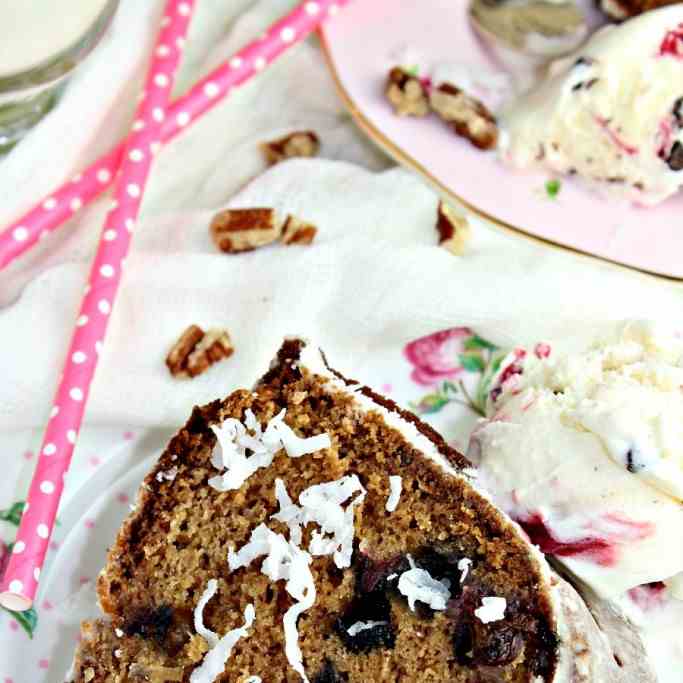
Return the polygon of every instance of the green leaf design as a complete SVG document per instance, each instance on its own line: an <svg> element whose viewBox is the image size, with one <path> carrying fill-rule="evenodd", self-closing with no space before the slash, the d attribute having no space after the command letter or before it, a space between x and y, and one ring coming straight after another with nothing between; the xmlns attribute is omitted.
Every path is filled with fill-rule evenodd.
<svg viewBox="0 0 683 683"><path fill-rule="evenodd" d="M439 411L451 401L448 398L439 393L432 394L429 394L423 397L418 403L410 407L419 414L432 414Z"/></svg>
<svg viewBox="0 0 683 683"><path fill-rule="evenodd" d="M34 608L21 612L17 612L1 607L0 609L8 613L23 629L32 640L37 625L37 614Z"/></svg>
<svg viewBox="0 0 683 683"><path fill-rule="evenodd" d="M497 347L492 343L475 334L464 341L464 349L467 351L482 349L487 349L491 351L497 350Z"/></svg>
<svg viewBox="0 0 683 683"><path fill-rule="evenodd" d="M5 510L0 510L0 520L8 522L18 527L20 523L21 518L25 504L22 500L15 503L9 508Z"/></svg>
<svg viewBox="0 0 683 683"><path fill-rule="evenodd" d="M468 353L458 354L458 358L461 365L467 372L472 372L477 373L484 372L486 365L482 357L477 353L468 352Z"/></svg>
<svg viewBox="0 0 683 683"><path fill-rule="evenodd" d="M408 65L410 66L405 66L404 69L408 74L417 78L419 75L419 66L417 65Z"/></svg>
<svg viewBox="0 0 683 683"><path fill-rule="evenodd" d="M503 350L493 354L486 368L479 381L475 394L475 402L479 411L484 416L488 394L490 390L490 386L500 367L503 360L508 353Z"/></svg>

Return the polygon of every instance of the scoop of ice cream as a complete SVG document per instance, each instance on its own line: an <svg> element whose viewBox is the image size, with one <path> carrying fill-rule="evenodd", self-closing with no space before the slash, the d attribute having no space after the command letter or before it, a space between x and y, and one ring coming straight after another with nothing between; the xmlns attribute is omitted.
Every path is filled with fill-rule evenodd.
<svg viewBox="0 0 683 683"><path fill-rule="evenodd" d="M561 174L575 174L607 193L621 196L643 205L653 205L677 193L683 185L683 5L677 4L644 14L619 25L608 26L596 32L577 53L552 65L546 78L536 87L507 106L499 117L502 133L499 145L502 159L514 167L544 169Z"/></svg>
<svg viewBox="0 0 683 683"><path fill-rule="evenodd" d="M673 593L683 571L683 546L680 539L683 522L683 341L643 324L627 324L611 338L600 341L582 353L560 356L547 345L512 352L503 364L488 400L487 419L480 423L471 437L469 456L479 467L480 482L493 493L498 503L525 528L530 537L544 552L554 554L573 572L604 597L616 596L647 582L670 581Z"/></svg>

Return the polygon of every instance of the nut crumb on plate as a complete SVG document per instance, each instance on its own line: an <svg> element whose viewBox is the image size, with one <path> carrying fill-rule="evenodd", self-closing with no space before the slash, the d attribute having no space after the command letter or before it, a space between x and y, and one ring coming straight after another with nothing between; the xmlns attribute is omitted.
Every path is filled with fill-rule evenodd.
<svg viewBox="0 0 683 683"><path fill-rule="evenodd" d="M296 131L278 139L263 143L261 146L261 150L267 163L273 165L290 158L299 157L313 157L318 154L320 147L320 141L318 136L314 131L308 130Z"/></svg>
<svg viewBox="0 0 683 683"><path fill-rule="evenodd" d="M210 224L210 231L212 239L217 247L222 251L228 253L238 253L252 250L276 241L281 234L282 226L277 217L275 210L271 208L243 208L239 209L228 209L221 211L215 215Z"/></svg>
<svg viewBox="0 0 683 683"><path fill-rule="evenodd" d="M389 73L385 89L385 95L394 108L395 113L400 116L408 115L421 117L430 114L429 103L425 89L419 79L400 67L393 67Z"/></svg>
<svg viewBox="0 0 683 683"><path fill-rule="evenodd" d="M317 233L317 227L290 214L286 219L282 232L281 241L286 245L296 244L301 245L307 245L312 243Z"/></svg>
<svg viewBox="0 0 683 683"><path fill-rule="evenodd" d="M196 325L190 325L183 333L170 351L166 359L166 364L173 376L188 376L193 377L205 372L213 363L233 355L234 349L230 337L227 331L219 329L213 329L206 332Z"/></svg>
<svg viewBox="0 0 683 683"><path fill-rule="evenodd" d="M466 138L476 147L480 149L491 149L496 146L498 137L498 128L494 117L484 104L450 83L443 83L431 91L429 99L431 107L443 120L451 125L456 134Z"/></svg>
<svg viewBox="0 0 683 683"><path fill-rule="evenodd" d="M447 249L457 255L463 255L466 243L470 237L470 228L469 223L466 217L457 213L450 207L442 201L440 201L437 210L437 218L435 226L439 234L439 245Z"/></svg>

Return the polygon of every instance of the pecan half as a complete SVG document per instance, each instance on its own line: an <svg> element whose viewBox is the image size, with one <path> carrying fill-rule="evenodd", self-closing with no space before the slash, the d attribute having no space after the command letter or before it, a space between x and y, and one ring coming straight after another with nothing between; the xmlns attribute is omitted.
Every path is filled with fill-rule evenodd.
<svg viewBox="0 0 683 683"><path fill-rule="evenodd" d="M170 351L166 359L166 364L173 376L188 376L193 377L202 373L209 368L212 364L232 355L234 350L230 337L227 331L219 329L211 329L206 332L196 325L190 325L182 334Z"/></svg>
<svg viewBox="0 0 683 683"><path fill-rule="evenodd" d="M312 157L317 155L320 147L320 140L316 133L310 130L304 131L295 131L286 136L272 141L266 142L261 145L261 150L267 163L273 165L284 160L295 157Z"/></svg>
<svg viewBox="0 0 683 683"><path fill-rule="evenodd" d="M468 95L455 86L449 83L442 83L430 92L430 104L433 110L445 121L450 124L454 131L459 135L466 138L476 147L480 149L490 149L496 146L498 135L498 130L495 119L483 103Z"/></svg>
<svg viewBox="0 0 683 683"><path fill-rule="evenodd" d="M439 234L439 245L447 249L457 255L463 255L466 243L470 237L470 229L468 221L466 217L455 213L455 211L443 202L441 200L438 205L437 212L436 228Z"/></svg>
<svg viewBox="0 0 683 683"><path fill-rule="evenodd" d="M312 243L317 233L317 226L299 219L293 215L289 215L284 223L281 239L284 244L289 245L295 244L298 245L308 245Z"/></svg>
<svg viewBox="0 0 683 683"><path fill-rule="evenodd" d="M227 253L238 253L252 250L276 241L281 233L281 225L277 219L275 210L270 208L247 208L245 209L229 209L222 211L215 215L210 224L210 231L213 241L220 250Z"/></svg>
<svg viewBox="0 0 683 683"><path fill-rule="evenodd" d="M385 89L385 95L393 107L396 114L400 116L408 115L421 117L429 114L429 103L426 91L419 79L400 67L393 67L389 73Z"/></svg>

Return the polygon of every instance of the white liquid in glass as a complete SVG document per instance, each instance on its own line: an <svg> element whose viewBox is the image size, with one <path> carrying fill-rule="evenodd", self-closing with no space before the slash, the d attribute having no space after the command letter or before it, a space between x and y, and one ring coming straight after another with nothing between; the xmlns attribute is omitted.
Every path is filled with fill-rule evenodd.
<svg viewBox="0 0 683 683"><path fill-rule="evenodd" d="M40 64L78 41L101 13L108 0L0 0L0 78L31 69Z"/></svg>

